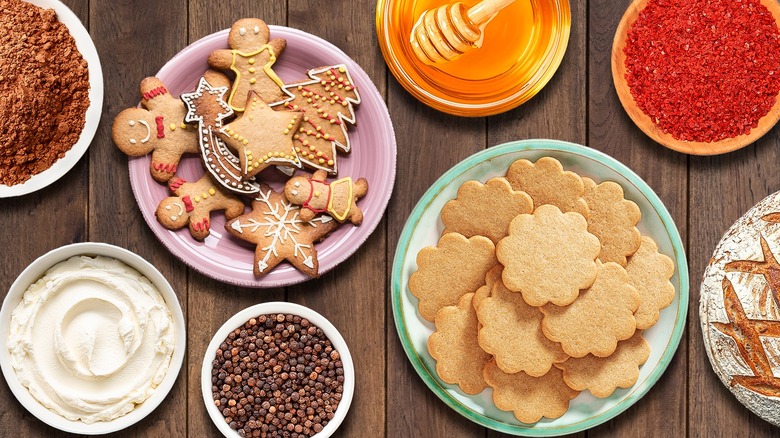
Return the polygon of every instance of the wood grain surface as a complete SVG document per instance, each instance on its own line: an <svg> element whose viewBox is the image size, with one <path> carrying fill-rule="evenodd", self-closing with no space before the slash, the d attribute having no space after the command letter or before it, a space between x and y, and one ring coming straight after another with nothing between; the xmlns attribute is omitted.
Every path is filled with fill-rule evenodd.
<svg viewBox="0 0 780 438"><path fill-rule="evenodd" d="M216 2L201 0L130 1L64 0L88 27L101 58L105 82L105 100L101 125L87 155L63 179L45 190L19 198L0 200L0 248L4 248L0 284L3 296L19 273L40 254L69 243L87 241L109 242L132 250L153 263L168 278L178 295L187 322L188 340L184 366L167 400L142 422L114 435L120 437L219 437L205 411L200 392L200 370L205 349L216 329L237 310L265 301L286 300L309 306L326 316L342 332L354 356L357 379L355 396L348 417L335 436L354 437L502 437L455 414L426 387L405 357L391 316L389 275L395 248L407 217L426 189L449 168L473 153L507 141L530 138L553 138L585 144L611 155L637 172L656 191L671 213L684 240L690 265L691 293L688 325L680 346L667 371L647 395L625 413L578 436L772 436L780 433L739 404L712 372L701 339L698 315L699 282L707 262L722 233L757 201L780 188L780 133L776 127L757 143L725 156L690 157L659 146L634 125L619 102L611 77L611 51L614 34L629 0L572 0L572 33L562 66L542 92L517 109L498 116L474 119L449 116L424 106L409 95L387 71L375 35L375 2L360 0L243 0ZM166 250L145 224L129 186L127 160L110 139L111 120L119 111L138 102L138 84L188 44L247 16L257 16L272 24L292 26L330 40L363 67L385 99L395 128L398 150L396 187L382 223L356 254L322 278L293 287L262 290L240 288L219 283L187 268ZM0 386L0 437L35 437L66 436L38 421L18 403L4 381Z"/></svg>

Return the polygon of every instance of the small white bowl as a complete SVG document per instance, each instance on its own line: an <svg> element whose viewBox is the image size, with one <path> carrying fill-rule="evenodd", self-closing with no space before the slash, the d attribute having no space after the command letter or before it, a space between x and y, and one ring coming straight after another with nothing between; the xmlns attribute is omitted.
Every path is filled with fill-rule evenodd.
<svg viewBox="0 0 780 438"><path fill-rule="evenodd" d="M250 319L262 315L283 313L295 315L308 319L311 323L320 328L331 342L333 348L338 351L343 365L344 377L342 397L334 414L334 418L318 433L312 436L318 438L327 438L333 434L345 418L349 409L354 392L355 382L354 367L351 355L345 341L337 329L324 317L312 309L297 304L286 302L266 302L249 307L239 312L226 321L217 331L206 349L201 372L201 386L203 398L208 414L218 429L227 438L238 438L239 434L230 428L218 407L214 405L211 378L212 362L215 358L218 347L227 338L228 334L237 328L242 326Z"/></svg>
<svg viewBox="0 0 780 438"><path fill-rule="evenodd" d="M40 420L53 427L66 432L90 435L106 434L126 428L140 421L155 409L165 398L174 384L183 362L186 343L186 327L182 311L175 293L170 284L154 266L138 255L123 248L103 243L86 242L73 244L54 249L33 261L15 280L4 300L0 313L0 367L3 375L15 397L28 411ZM168 372L150 397L127 414L110 421L89 424L79 421L71 421L50 410L37 401L20 382L12 366L8 343L12 312L21 301L24 293L30 285L38 280L53 266L72 257L81 255L90 256L105 256L114 258L137 270L156 286L172 313L175 329L175 347Z"/></svg>
<svg viewBox="0 0 780 438"><path fill-rule="evenodd" d="M78 140L64 156L53 163L51 167L33 176L23 183L11 186L0 184L0 198L20 196L34 192L44 188L58 180L74 167L85 153L90 145L98 127L102 112L104 92L104 84L99 56L90 35L78 17L62 2L55 0L25 0L26 2L45 9L53 9L56 13L58 21L64 24L75 41L76 47L88 64L89 79L90 87L89 94L90 104L85 114L85 124Z"/></svg>

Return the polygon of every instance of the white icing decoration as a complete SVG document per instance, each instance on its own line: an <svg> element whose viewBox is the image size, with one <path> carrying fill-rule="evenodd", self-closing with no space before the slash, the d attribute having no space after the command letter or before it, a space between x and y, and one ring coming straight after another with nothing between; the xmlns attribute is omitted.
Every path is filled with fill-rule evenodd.
<svg viewBox="0 0 780 438"><path fill-rule="evenodd" d="M264 272L268 267L268 265L264 260L263 262L262 260L258 262L258 268L260 272Z"/></svg>
<svg viewBox="0 0 780 438"><path fill-rule="evenodd" d="M172 216L174 215L170 216L170 219L173 221L175 221L179 218L176 216Z"/></svg>
<svg viewBox="0 0 780 438"><path fill-rule="evenodd" d="M300 184L297 180L295 183L294 181L294 186L296 187L300 187Z"/></svg>
<svg viewBox="0 0 780 438"><path fill-rule="evenodd" d="M134 127L136 122L134 120L130 120L129 122L128 120L128 125L132 127L133 125Z"/></svg>
<svg viewBox="0 0 780 438"><path fill-rule="evenodd" d="M136 144L137 143L136 139L132 138L130 140L129 138L129 142L132 144Z"/></svg>
<svg viewBox="0 0 780 438"><path fill-rule="evenodd" d="M231 228L237 232L241 234L243 234L242 226L241 225L239 220L235 220L231 225Z"/></svg>
<svg viewBox="0 0 780 438"><path fill-rule="evenodd" d="M171 210L171 206L170 205L166 205L165 208L167 210Z"/></svg>
<svg viewBox="0 0 780 438"><path fill-rule="evenodd" d="M239 34L243 36L244 35L246 34L246 28L242 27L239 30Z"/></svg>
<svg viewBox="0 0 780 438"><path fill-rule="evenodd" d="M255 34L257 34L261 31L260 30L259 26L254 26L253 30Z"/></svg>
<svg viewBox="0 0 780 438"><path fill-rule="evenodd" d="M298 195L298 191L297 190L293 190L291 191L292 195L296 196Z"/></svg>
<svg viewBox="0 0 780 438"><path fill-rule="evenodd" d="M146 137L141 140L141 144L146 143L150 140L151 136L151 129L149 125L146 121L142 120L137 121L144 126L145 128L146 126L147 133Z"/></svg>
<svg viewBox="0 0 780 438"><path fill-rule="evenodd" d="M311 269L314 269L313 257L309 256L304 260L303 264Z"/></svg>

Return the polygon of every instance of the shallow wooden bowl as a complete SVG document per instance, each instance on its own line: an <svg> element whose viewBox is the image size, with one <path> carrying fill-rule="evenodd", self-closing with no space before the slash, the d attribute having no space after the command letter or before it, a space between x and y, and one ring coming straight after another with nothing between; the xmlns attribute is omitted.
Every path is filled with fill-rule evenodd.
<svg viewBox="0 0 780 438"><path fill-rule="evenodd" d="M631 93L625 77L626 73L624 49L626 45L628 31L649 0L635 0L627 9L620 22L614 38L611 59L613 82L622 105L635 124L646 134L661 145L680 152L696 155L713 155L725 153L739 149L756 141L772 128L780 118L780 98L777 99L774 105L766 115L760 119L757 127L752 129L748 134L729 138L714 142L681 141L662 131L637 105ZM767 7L774 17L776 22L780 22L780 4L775 0L761 0L762 4Z"/></svg>

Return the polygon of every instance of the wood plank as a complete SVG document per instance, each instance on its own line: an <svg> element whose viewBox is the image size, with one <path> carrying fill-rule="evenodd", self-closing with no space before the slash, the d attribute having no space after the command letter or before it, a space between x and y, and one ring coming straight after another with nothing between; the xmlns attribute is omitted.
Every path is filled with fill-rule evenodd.
<svg viewBox="0 0 780 438"><path fill-rule="evenodd" d="M177 293L181 306L187 318L186 267L169 253L157 240L142 218L129 184L126 156L115 147L110 136L112 120L122 109L136 105L139 100L138 85L144 77L152 75L180 48L186 43L186 16L175 13L185 8L185 0L165 3L148 3L142 9L134 2L94 2L90 4L91 32L102 62L106 96L103 115L91 152L90 183L89 240L106 242L127 248L148 260L162 272ZM125 432L134 436L183 436L186 432L186 424L180 420L187 417L187 367L186 360L175 385L163 403L147 418Z"/></svg>
<svg viewBox="0 0 780 438"><path fill-rule="evenodd" d="M380 436L385 431L385 318L384 293L386 289L386 222L382 221L361 248L347 260L321 279L288 288L288 300L310 307L324 315L340 330L350 348L356 372L356 389L348 416L338 432L339 436ZM288 25L316 35L336 45L361 66L384 96L385 90L385 70L374 33L374 5L371 1L358 3L302 0L290 0ZM349 32L342 26L333 26L332 23L348 23ZM358 128L360 125L360 107L356 111Z"/></svg>
<svg viewBox="0 0 780 438"><path fill-rule="evenodd" d="M688 324L689 340L689 357L688 386L689 402L687 411L692 430L702 436L767 436L776 435L777 429L745 408L720 381L711 366L704 347L698 310L701 279L715 247L728 228L752 206L780 187L780 175L777 164L780 157L777 148L780 136L775 129L755 144L736 152L716 157L691 157L690 178L690 228L696 232L696 239L689 252L691 272L691 305Z"/></svg>
<svg viewBox="0 0 780 438"><path fill-rule="evenodd" d="M588 57L589 129L588 142L590 146L611 155L631 168L651 186L669 210L685 243L687 232L687 157L656 144L635 127L621 106L612 82L610 56L614 34L621 17L630 1L617 2L604 0L589 1L589 42ZM646 396L623 414L590 432L595 436L606 435L618 435L622 436L643 435L649 431L662 430L670 436L685 436L687 428L685 410L688 396L681 394L681 388L686 388L686 338L684 337L674 359L659 381Z"/></svg>
<svg viewBox="0 0 780 438"><path fill-rule="evenodd" d="M188 351L189 379L187 428L188 436L194 437L221 436L206 412L201 392L201 369L206 348L216 330L234 314L243 309L260 302L284 300L284 289L280 288L262 290L236 287L211 280L190 270L189 298L190 316L188 321L189 347ZM207 35L230 27L234 21L246 17L258 17L270 24L286 24L286 2L282 0L259 2L244 0L230 3L230 7L220 7L211 2L200 0L189 0L189 43ZM254 256L249 252L248 257Z"/></svg>

